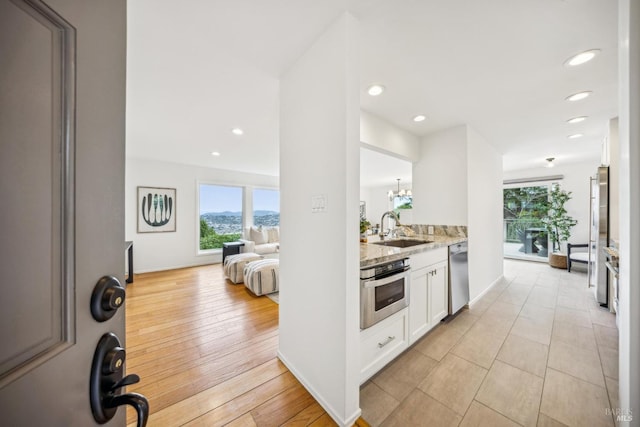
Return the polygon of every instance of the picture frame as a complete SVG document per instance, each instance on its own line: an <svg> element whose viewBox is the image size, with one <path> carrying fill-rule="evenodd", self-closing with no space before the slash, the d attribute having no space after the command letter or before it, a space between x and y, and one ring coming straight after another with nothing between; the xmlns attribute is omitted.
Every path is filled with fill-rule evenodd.
<svg viewBox="0 0 640 427"><path fill-rule="evenodd" d="M137 215L137 233L143 233L176 232L176 210L177 212L176 188L171 188L137 186L137 203L136 207Z"/></svg>

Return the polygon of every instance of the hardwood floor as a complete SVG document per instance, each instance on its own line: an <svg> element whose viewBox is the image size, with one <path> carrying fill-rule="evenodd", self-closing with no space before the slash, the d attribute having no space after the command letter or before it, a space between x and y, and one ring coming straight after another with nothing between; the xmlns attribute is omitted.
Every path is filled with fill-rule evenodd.
<svg viewBox="0 0 640 427"><path fill-rule="evenodd" d="M278 342L278 305L266 297L255 297L242 285L235 285L224 278L221 264L162 272L136 275L134 283L127 286L126 308L127 312L127 372L139 374L142 382L128 388L148 397L151 413L148 426L282 426L335 426L333 420L276 357ZM135 425L135 412L128 407L127 424ZM358 425L367 425L360 419Z"/></svg>

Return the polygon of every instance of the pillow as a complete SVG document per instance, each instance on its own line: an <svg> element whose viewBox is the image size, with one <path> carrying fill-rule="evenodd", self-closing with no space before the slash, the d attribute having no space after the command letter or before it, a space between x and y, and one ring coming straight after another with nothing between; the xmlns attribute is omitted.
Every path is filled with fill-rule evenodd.
<svg viewBox="0 0 640 427"><path fill-rule="evenodd" d="M271 227L267 229L268 239L268 243L278 243L279 241L279 231L277 227Z"/></svg>
<svg viewBox="0 0 640 427"><path fill-rule="evenodd" d="M254 241L256 245L268 243L268 237L266 232L267 231L262 229L262 227L258 228L254 227L251 227L250 232L250 240Z"/></svg>

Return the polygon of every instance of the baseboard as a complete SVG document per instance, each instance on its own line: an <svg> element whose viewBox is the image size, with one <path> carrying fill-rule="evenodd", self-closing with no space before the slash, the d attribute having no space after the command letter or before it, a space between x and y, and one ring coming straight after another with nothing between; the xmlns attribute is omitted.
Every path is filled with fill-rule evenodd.
<svg viewBox="0 0 640 427"><path fill-rule="evenodd" d="M350 427L354 425L357 420L361 415L361 409L359 408L351 415L347 418L343 420L329 403L312 387L301 373L296 369L294 365L290 363L284 355L278 350L277 355L280 360L322 407L337 424L342 427Z"/></svg>
<svg viewBox="0 0 640 427"><path fill-rule="evenodd" d="M203 261L203 262L181 265L170 266L152 269L135 270L133 274L141 274L148 273L165 271L174 270L185 268L195 267L208 265L212 265L221 264L221 261Z"/></svg>
<svg viewBox="0 0 640 427"><path fill-rule="evenodd" d="M500 275L497 279L492 282L488 287L472 300L468 303L469 307L471 307L490 291L490 290L505 279L504 275Z"/></svg>

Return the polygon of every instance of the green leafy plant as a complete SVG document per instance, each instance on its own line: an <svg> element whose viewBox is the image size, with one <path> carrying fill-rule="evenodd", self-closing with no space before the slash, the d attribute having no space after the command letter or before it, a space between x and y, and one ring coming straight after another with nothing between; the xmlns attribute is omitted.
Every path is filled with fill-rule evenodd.
<svg viewBox="0 0 640 427"><path fill-rule="evenodd" d="M369 221L365 219L361 219L360 222L360 234L365 233L370 226L371 225Z"/></svg>
<svg viewBox="0 0 640 427"><path fill-rule="evenodd" d="M560 251L561 243L566 241L571 237L570 229L577 224L577 220L568 215L567 211L564 206L567 201L571 199L571 193L560 189L559 184L553 184L552 190L549 194L548 209L546 215L541 218L548 232L553 244L553 252Z"/></svg>
<svg viewBox="0 0 640 427"><path fill-rule="evenodd" d="M200 250L214 249L218 249L223 247L223 243L232 242L236 241L241 237L241 233L225 234L217 234L215 230L207 224L207 223L204 219L200 219Z"/></svg>

